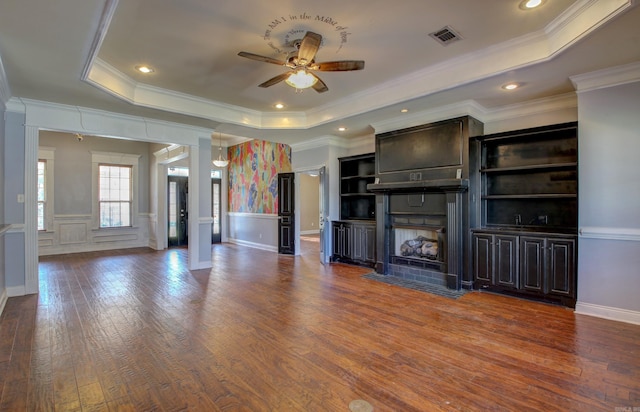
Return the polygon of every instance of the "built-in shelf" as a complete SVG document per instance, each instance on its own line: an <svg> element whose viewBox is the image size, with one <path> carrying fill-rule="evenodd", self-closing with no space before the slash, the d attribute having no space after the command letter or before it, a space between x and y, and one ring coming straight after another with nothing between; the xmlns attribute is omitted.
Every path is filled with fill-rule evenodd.
<svg viewBox="0 0 640 412"><path fill-rule="evenodd" d="M488 200L511 199L576 199L578 195L574 194L523 194L521 195L486 195L482 196L482 200Z"/></svg>
<svg viewBox="0 0 640 412"><path fill-rule="evenodd" d="M375 195L367 189L367 186L375 182L375 154L360 155L340 158L340 214L341 220L375 220Z"/></svg>
<svg viewBox="0 0 640 412"><path fill-rule="evenodd" d="M565 169L574 169L578 166L576 162L572 162L568 163L546 164L540 164L521 166L506 167L496 168L487 168L479 170L482 173L495 173L514 172L540 170Z"/></svg>

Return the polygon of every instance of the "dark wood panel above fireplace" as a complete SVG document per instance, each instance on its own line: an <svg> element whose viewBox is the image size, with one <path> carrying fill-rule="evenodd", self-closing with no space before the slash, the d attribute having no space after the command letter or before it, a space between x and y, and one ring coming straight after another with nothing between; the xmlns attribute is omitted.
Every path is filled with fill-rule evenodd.
<svg viewBox="0 0 640 412"><path fill-rule="evenodd" d="M468 179L469 175L468 161L469 137L481 136L483 132L483 124L469 115L448 120L384 133L376 135L376 175L379 179L379 183L440 180L449 179Z"/></svg>

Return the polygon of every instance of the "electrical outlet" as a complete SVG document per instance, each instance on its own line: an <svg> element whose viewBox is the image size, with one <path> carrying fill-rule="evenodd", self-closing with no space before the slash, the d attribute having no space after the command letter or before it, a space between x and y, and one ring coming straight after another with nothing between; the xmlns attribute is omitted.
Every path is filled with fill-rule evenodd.
<svg viewBox="0 0 640 412"><path fill-rule="evenodd" d="M262 233L259 234L259 239L262 239Z"/></svg>
<svg viewBox="0 0 640 412"><path fill-rule="evenodd" d="M18 194L17 197L17 202L20 203L24 203L25 201L25 199L24 194Z"/></svg>

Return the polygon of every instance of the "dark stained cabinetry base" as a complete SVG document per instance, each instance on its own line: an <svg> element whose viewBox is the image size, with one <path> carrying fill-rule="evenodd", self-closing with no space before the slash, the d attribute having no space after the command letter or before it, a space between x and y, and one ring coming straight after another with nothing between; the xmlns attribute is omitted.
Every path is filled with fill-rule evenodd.
<svg viewBox="0 0 640 412"><path fill-rule="evenodd" d="M332 226L333 250L331 261L354 264L371 267L375 267L376 234L375 222L359 221L333 221Z"/></svg>
<svg viewBox="0 0 640 412"><path fill-rule="evenodd" d="M471 230L472 266L475 287L559 302L574 308L576 299L578 159L578 136L576 122L515 131L479 137L470 145L472 158L475 164L470 183L481 189L476 206L476 214L479 227Z"/></svg>

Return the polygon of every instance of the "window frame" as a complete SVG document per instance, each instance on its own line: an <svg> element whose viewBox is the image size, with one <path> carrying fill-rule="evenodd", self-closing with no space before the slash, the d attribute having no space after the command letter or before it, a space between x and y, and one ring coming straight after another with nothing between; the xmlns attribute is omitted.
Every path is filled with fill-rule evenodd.
<svg viewBox="0 0 640 412"><path fill-rule="evenodd" d="M138 214L139 196L138 183L140 155L121 153L91 151L92 159L92 177L93 181L92 188L92 230L118 230L129 229L138 227ZM100 227L100 212L99 183L100 175L99 170L101 165L108 166L127 167L131 168L131 189L130 226Z"/></svg>
<svg viewBox="0 0 640 412"><path fill-rule="evenodd" d="M55 181L54 177L55 163L55 148L40 146L38 149L38 162L43 161L45 164L44 175L45 173L45 186L44 217L44 229L38 229L38 233L52 232L54 225L54 189Z"/></svg>

